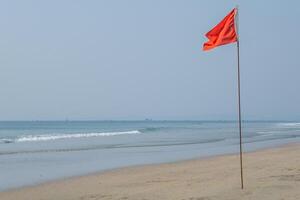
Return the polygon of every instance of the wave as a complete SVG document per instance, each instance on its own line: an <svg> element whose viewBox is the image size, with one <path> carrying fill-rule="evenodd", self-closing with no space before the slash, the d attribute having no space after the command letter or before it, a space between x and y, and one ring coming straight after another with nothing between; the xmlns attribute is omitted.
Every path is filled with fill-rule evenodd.
<svg viewBox="0 0 300 200"><path fill-rule="evenodd" d="M144 133L149 132L154 132L163 130L172 129L172 127L146 127L148 128L144 128L140 130L140 131Z"/></svg>
<svg viewBox="0 0 300 200"><path fill-rule="evenodd" d="M154 127L149 127L140 129L140 131L144 133L153 132L165 131L180 130L193 130L204 129L204 128L197 125L198 126L170 126Z"/></svg>
<svg viewBox="0 0 300 200"><path fill-rule="evenodd" d="M3 138L1 140L0 138L0 143L12 143L15 141L13 139Z"/></svg>
<svg viewBox="0 0 300 200"><path fill-rule="evenodd" d="M255 132L259 135L264 135L262 136L267 135L279 133L282 131L257 131L259 132Z"/></svg>
<svg viewBox="0 0 300 200"><path fill-rule="evenodd" d="M258 134L258 136L262 137L271 136L275 136L273 135L279 132L275 131L260 131L256 133Z"/></svg>
<svg viewBox="0 0 300 200"><path fill-rule="evenodd" d="M83 147L66 148L52 149L43 149L15 151L0 151L0 156L3 155L19 154L36 153L44 153L59 152L63 152L84 151L93 150L104 149L108 149L127 148L148 147L156 147L177 146L191 145L200 144L215 143L220 142L226 140L222 138L223 139L210 139L204 140L184 141L177 141L169 142L157 143L153 143L145 144L147 143L133 144L117 144L99 145Z"/></svg>
<svg viewBox="0 0 300 200"><path fill-rule="evenodd" d="M132 130L134 131L130 131L112 132L102 132L96 133L98 132L92 133L85 133L65 134L54 134L34 135L28 135L24 136L14 139L10 139L4 138L0 140L1 141L4 143L23 142L45 141L46 141L62 139L82 138L108 136L127 135L132 134L140 134L141 132L137 130Z"/></svg>
<svg viewBox="0 0 300 200"><path fill-rule="evenodd" d="M295 123L289 122L291 123L281 123L277 124L278 126L289 127L300 127L300 123L296 122Z"/></svg>

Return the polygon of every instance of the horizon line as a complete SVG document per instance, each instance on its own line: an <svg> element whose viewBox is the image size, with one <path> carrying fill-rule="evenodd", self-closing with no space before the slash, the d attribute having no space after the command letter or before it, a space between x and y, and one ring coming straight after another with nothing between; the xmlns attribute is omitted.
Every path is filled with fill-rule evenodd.
<svg viewBox="0 0 300 200"><path fill-rule="evenodd" d="M26 120L20 119L22 120L17 119L19 120L0 120L0 122L238 122L238 120L228 119L230 120L224 119L211 119L207 120L203 119L78 119L74 120L66 119L58 119L40 120L36 119L32 120ZM278 119L243 119L242 122L293 122L300 121L300 120L294 119L296 120Z"/></svg>

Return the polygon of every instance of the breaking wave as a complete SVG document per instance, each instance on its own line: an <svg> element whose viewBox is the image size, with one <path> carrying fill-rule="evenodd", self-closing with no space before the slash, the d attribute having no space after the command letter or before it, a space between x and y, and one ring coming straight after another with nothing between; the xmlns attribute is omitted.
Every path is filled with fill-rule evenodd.
<svg viewBox="0 0 300 200"><path fill-rule="evenodd" d="M131 134L140 134L141 132L137 130L132 130L134 131L130 131L112 132L102 132L96 133L98 132L92 133L85 133L65 134L54 134L34 135L30 135L22 136L18 138L14 139L8 139L4 138L0 140L5 143L21 142L25 142L44 141L55 140L62 139L81 138L97 137L106 136L128 135Z"/></svg>
<svg viewBox="0 0 300 200"><path fill-rule="evenodd" d="M298 123L280 123L276 125L278 125L284 127L300 127L300 123L296 122Z"/></svg>

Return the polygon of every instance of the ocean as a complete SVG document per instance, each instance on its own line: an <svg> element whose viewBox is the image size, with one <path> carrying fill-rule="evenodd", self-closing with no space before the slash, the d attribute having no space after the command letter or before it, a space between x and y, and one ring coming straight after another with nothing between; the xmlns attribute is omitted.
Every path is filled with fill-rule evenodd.
<svg viewBox="0 0 300 200"><path fill-rule="evenodd" d="M239 135L237 122L223 121L156 121L146 120L144 121L14 121L0 122L0 191L37 184L49 181L123 167L129 166L160 163L206 157L216 155L236 153L239 151ZM300 122L272 122L248 121L243 123L243 146L245 152L300 141Z"/></svg>

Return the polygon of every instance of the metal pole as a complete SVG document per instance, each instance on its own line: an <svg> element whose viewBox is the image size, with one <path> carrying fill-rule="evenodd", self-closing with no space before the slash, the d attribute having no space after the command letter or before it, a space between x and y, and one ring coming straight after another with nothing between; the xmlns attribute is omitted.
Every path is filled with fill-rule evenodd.
<svg viewBox="0 0 300 200"><path fill-rule="evenodd" d="M240 58L239 41L239 36L238 34L237 45L237 65L238 83L238 107L239 125L239 136L240 154L240 166L241 184L241 189L245 188L244 187L243 178L243 167L242 150L242 128L241 113L241 109L240 86ZM238 6L237 9L237 14L236 12L237 20L237 30L238 28Z"/></svg>
<svg viewBox="0 0 300 200"><path fill-rule="evenodd" d="M242 151L242 136L241 113L241 108L240 91L240 66L239 49L239 39L237 42L237 51L238 73L238 106L239 122L239 135L240 151L240 164L241 180L241 188L243 189L244 186L243 181L243 168Z"/></svg>

